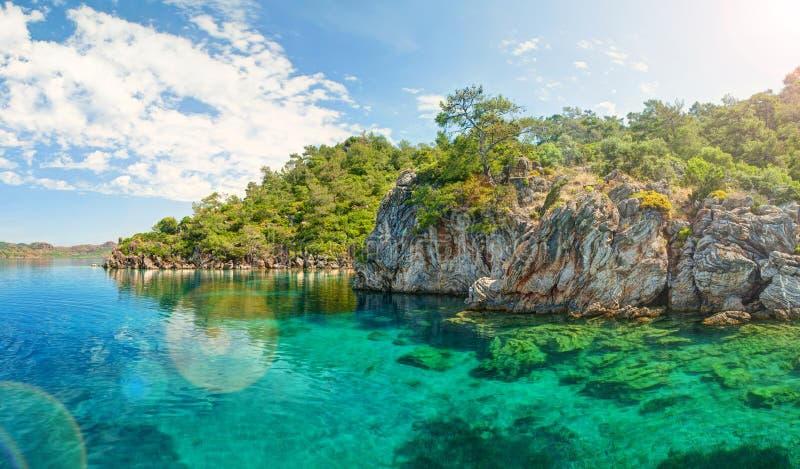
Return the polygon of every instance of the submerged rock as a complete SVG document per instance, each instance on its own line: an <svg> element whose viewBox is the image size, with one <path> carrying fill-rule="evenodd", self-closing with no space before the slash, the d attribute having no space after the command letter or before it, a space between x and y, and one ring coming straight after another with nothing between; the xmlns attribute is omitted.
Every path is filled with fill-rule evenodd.
<svg viewBox="0 0 800 469"><path fill-rule="evenodd" d="M735 325L751 321L751 315L743 311L725 311L713 315L703 320L703 325L712 325L716 326Z"/></svg>
<svg viewBox="0 0 800 469"><path fill-rule="evenodd" d="M529 375L533 370L546 362L548 356L543 352L531 341L514 338L503 341L496 336L489 345L489 357L483 361L477 371L478 374L497 378L497 379L510 381Z"/></svg>
<svg viewBox="0 0 800 469"><path fill-rule="evenodd" d="M399 363L425 369L439 371L445 371L453 366L450 352L425 346L419 347L406 354L403 355L397 359Z"/></svg>
<svg viewBox="0 0 800 469"><path fill-rule="evenodd" d="M753 388L748 390L746 398L747 404L753 407L762 407L771 408L778 405L787 404L800 405L800 393L793 387L786 385L775 385L773 386L759 387Z"/></svg>

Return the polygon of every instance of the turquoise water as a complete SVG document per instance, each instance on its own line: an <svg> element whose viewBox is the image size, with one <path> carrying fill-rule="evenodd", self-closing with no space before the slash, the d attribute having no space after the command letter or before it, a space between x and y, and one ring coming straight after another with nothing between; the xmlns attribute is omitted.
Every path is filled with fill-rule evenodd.
<svg viewBox="0 0 800 469"><path fill-rule="evenodd" d="M461 314L461 298L354 293L347 274L280 272L106 272L79 261L11 262L0 263L0 467L204 467L796 467L800 461L800 327L784 324L763 324L725 329L703 327L695 321L660 320L648 323L572 322L551 318Z"/></svg>

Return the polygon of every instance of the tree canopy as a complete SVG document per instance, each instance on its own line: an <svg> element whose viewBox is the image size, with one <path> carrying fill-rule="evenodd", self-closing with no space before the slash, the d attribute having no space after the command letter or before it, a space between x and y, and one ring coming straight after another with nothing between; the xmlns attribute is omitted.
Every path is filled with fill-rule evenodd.
<svg viewBox="0 0 800 469"><path fill-rule="evenodd" d="M414 167L420 179L412 199L421 205L419 226L430 225L455 206L466 207L484 219L513 202L513 188L503 182L505 168L522 156L538 164L542 172L551 174L572 166L587 168L602 176L616 169L641 180L664 180L690 189L695 201L719 191L743 190L775 203L800 200L800 67L785 77L783 89L776 93L768 89L741 101L726 95L719 103L695 103L646 101L641 111L628 114L625 119L599 116L592 111L569 107L558 114L545 117L525 117L523 109L503 96L492 96L476 85L457 90L443 101L435 122L441 127L434 142L415 146L402 141L398 146L377 135L359 135L333 146L307 147L302 154L293 154L281 170L263 168L261 181L248 184L243 197L212 194L194 205L194 215L177 221L170 216L156 223L152 232L138 234L121 241L123 251L164 256L189 257L198 253L221 259L251 259L271 253L303 253L346 255L362 243L372 229L379 202L401 170Z"/></svg>

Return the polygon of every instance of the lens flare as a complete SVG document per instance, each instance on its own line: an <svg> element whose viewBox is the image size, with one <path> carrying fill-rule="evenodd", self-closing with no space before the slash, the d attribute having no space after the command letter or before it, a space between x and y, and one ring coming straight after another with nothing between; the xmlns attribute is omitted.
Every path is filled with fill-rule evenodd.
<svg viewBox="0 0 800 469"><path fill-rule="evenodd" d="M174 364L184 377L197 386L216 392L234 392L246 388L261 378L270 366L277 344L277 329L273 326L263 326L255 336L253 330L242 325L230 324L207 326L198 323L197 318L192 312L176 310L170 318L167 328L167 338L170 355Z"/></svg>
<svg viewBox="0 0 800 469"><path fill-rule="evenodd" d="M0 428L0 467L8 467L12 469L27 469L28 466L15 442L1 426Z"/></svg>
<svg viewBox="0 0 800 469"><path fill-rule="evenodd" d="M227 393L239 391L251 385L262 377L270 366L278 344L278 328L261 291L250 286L222 281L210 283L202 286L181 300L180 304L176 306L167 323L166 338L171 359L182 375L193 384L210 391Z"/></svg>
<svg viewBox="0 0 800 469"><path fill-rule="evenodd" d="M0 462L15 468L40 467L57 468L85 468L87 464L85 447L82 435L78 426L70 413L57 399L38 388L26 384L11 382L0 382Z"/></svg>

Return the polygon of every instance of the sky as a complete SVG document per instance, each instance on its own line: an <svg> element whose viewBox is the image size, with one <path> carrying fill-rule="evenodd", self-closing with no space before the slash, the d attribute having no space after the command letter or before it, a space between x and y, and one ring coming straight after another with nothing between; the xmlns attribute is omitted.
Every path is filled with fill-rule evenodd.
<svg viewBox="0 0 800 469"><path fill-rule="evenodd" d="M61 245L102 242L149 229L160 217L190 215L193 203L214 191L240 195L248 181L258 180L262 166L277 168L307 145L331 144L366 130L382 134L393 141L430 142L436 135L434 116L442 96L474 82L523 106L530 115L552 115L568 105L623 117L649 99L718 102L726 93L741 98L766 89L780 90L782 78L800 64L800 3L793 0L620 1L459 1L143 0L72 1L68 0L0 0L0 240L15 242L46 241Z"/></svg>

